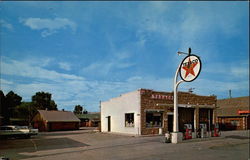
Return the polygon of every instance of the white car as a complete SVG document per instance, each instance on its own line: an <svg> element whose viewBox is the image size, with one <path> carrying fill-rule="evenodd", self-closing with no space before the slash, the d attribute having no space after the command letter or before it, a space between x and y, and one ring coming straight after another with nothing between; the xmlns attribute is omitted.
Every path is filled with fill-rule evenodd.
<svg viewBox="0 0 250 160"><path fill-rule="evenodd" d="M11 137L18 138L22 137L24 138L28 138L33 135L37 135L38 133L38 129L34 129L30 128L27 126L19 126L11 125L7 125L5 126L0 126L0 137L2 138L6 138Z"/></svg>

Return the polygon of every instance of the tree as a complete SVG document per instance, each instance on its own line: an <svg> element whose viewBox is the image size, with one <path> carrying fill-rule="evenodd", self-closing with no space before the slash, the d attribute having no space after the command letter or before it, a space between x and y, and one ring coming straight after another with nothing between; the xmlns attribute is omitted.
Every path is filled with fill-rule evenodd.
<svg viewBox="0 0 250 160"><path fill-rule="evenodd" d="M5 124L9 124L10 120L11 119L9 118L14 116L14 111L16 106L21 104L22 97L16 94L12 91L10 91L5 97L3 93L0 93L1 95L1 106L3 102L2 111L3 119L3 123Z"/></svg>
<svg viewBox="0 0 250 160"><path fill-rule="evenodd" d="M82 114L83 108L81 105L76 105L73 112L76 114Z"/></svg>
<svg viewBox="0 0 250 160"><path fill-rule="evenodd" d="M18 118L24 119L28 121L29 122L31 122L32 119L37 112L37 110L34 106L32 102L22 102L21 104L15 107L15 117Z"/></svg>
<svg viewBox="0 0 250 160"><path fill-rule="evenodd" d="M37 93L33 96L32 97L32 101L34 105L37 109L39 109L46 110L44 109L53 110L57 110L57 106L54 100L51 99L51 94L47 92L46 93L44 92L35 92Z"/></svg>
<svg viewBox="0 0 250 160"><path fill-rule="evenodd" d="M88 112L85 108L84 111L81 113L85 114L88 114Z"/></svg>
<svg viewBox="0 0 250 160"><path fill-rule="evenodd" d="M2 90L0 90L0 115L1 117L3 113L3 109L5 98L5 96Z"/></svg>

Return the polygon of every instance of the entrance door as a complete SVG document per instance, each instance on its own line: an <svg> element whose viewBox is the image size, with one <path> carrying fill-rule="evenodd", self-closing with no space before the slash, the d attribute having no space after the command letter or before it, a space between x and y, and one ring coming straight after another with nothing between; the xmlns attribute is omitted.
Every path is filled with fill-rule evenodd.
<svg viewBox="0 0 250 160"><path fill-rule="evenodd" d="M108 118L108 132L112 131L111 130L111 120L110 116L106 117Z"/></svg>
<svg viewBox="0 0 250 160"><path fill-rule="evenodd" d="M169 132L173 132L173 115L168 115L168 130Z"/></svg>

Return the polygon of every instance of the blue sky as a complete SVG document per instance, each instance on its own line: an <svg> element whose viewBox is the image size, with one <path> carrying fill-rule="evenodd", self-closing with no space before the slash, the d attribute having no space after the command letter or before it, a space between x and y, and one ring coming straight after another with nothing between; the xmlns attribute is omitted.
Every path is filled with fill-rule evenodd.
<svg viewBox="0 0 250 160"><path fill-rule="evenodd" d="M195 81L188 83L183 83L179 86L179 90L186 91L190 88L195 88L194 93L204 95L217 95L219 99L228 97L229 89L232 89L232 97L249 96L249 15L248 2L166 2L162 1L154 2L149 1L139 2L49 2L0 2L1 10L0 22L1 72L1 89L5 94L11 90L22 96L24 101L31 101L31 96L40 91L50 92L58 105L58 109L72 110L76 104L82 105L89 111L99 111L99 101L105 101L121 94L141 88L145 88L162 91L173 91L173 78L178 65L185 55L177 56L177 51L187 52L188 47L192 47L192 53L199 55L202 62L202 70L200 75Z"/></svg>

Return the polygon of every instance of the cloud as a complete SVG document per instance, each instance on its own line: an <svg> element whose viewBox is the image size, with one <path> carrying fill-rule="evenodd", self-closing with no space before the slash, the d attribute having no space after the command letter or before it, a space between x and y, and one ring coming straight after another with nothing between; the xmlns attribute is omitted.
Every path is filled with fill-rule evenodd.
<svg viewBox="0 0 250 160"><path fill-rule="evenodd" d="M135 65L136 64L128 60L131 56L132 55L128 52L122 52L124 51L118 52L120 51L115 50L113 54L111 52L111 56L108 56L106 57L100 61L98 61L93 63L82 69L83 73L88 74L93 74L101 76L105 76L107 75L116 69L125 69L131 67Z"/></svg>
<svg viewBox="0 0 250 160"><path fill-rule="evenodd" d="M88 111L99 111L99 101L106 101L111 98L116 97L122 94L142 88L152 89L158 91L162 91L173 92L173 78L159 78L152 76L142 77L144 76L132 76L123 81L111 81L78 79L70 80L72 79L63 79L59 82L51 81L38 82L34 81L29 81L29 83L21 82L16 80L12 81L9 81L5 79L2 79L1 88L6 92L12 90L16 92L22 96L24 100L29 101L32 95L33 95L38 91L44 91L52 93L54 99L58 105L59 109L73 110L75 105L79 104L85 106ZM188 83L182 83L179 87L179 91L188 91L189 88L195 88L194 91L195 94L206 95L216 94L219 98L224 98L229 89L231 89L235 95L243 95L248 93L249 83L248 81L226 82L219 80L198 79L194 82Z"/></svg>
<svg viewBox="0 0 250 160"><path fill-rule="evenodd" d="M206 79L198 79L194 81L196 82L186 83L184 83L180 84L180 90L184 90L186 91L190 88L195 88L195 90L194 90L196 94L206 95L210 95L214 94L218 96L219 99L224 98L228 98L224 95L227 95L228 91L231 90L239 97L240 96L244 96L249 95L249 82L248 80L234 81L235 82L229 81L214 80Z"/></svg>
<svg viewBox="0 0 250 160"><path fill-rule="evenodd" d="M211 74L214 76L218 76L222 77L222 75L224 79L230 78L231 79L237 79L235 80L242 79L249 79L249 65L248 58L246 62L246 60L236 60L232 62L223 62L225 63L219 62L214 62L212 63L214 64L210 65L205 64L202 72L206 73Z"/></svg>
<svg viewBox="0 0 250 160"><path fill-rule="evenodd" d="M3 84L8 84L6 85L14 84L12 83L14 82L3 79L0 79L0 83Z"/></svg>
<svg viewBox="0 0 250 160"><path fill-rule="evenodd" d="M71 69L71 65L69 63L63 62L59 62L59 66L62 70L63 69L67 71L70 71Z"/></svg>
<svg viewBox="0 0 250 160"><path fill-rule="evenodd" d="M2 19L0 21L0 26L7 29L12 31L14 29L12 25L12 24L9 23Z"/></svg>
<svg viewBox="0 0 250 160"><path fill-rule="evenodd" d="M60 81L65 79L76 80L82 80L85 78L69 74L60 73L55 71L42 68L39 64L40 63L34 64L34 61L25 60L23 61L19 61L11 59L4 58L1 63L1 74L6 75L19 76L31 78L45 79L55 81ZM42 61L41 64L43 64Z"/></svg>
<svg viewBox="0 0 250 160"><path fill-rule="evenodd" d="M57 30L69 28L74 32L76 31L76 27L77 27L76 23L66 18L59 18L49 19L43 18L45 19L39 18L28 18L26 19L20 19L20 22L24 24L24 25L29 27L33 30L42 30L41 35L42 37L46 37L56 33L59 31Z"/></svg>
<svg viewBox="0 0 250 160"><path fill-rule="evenodd" d="M236 77L250 78L249 77L249 68L245 67L232 67L231 70L232 75Z"/></svg>

